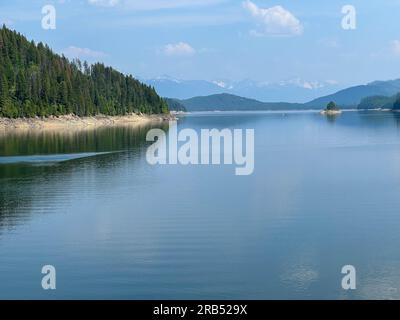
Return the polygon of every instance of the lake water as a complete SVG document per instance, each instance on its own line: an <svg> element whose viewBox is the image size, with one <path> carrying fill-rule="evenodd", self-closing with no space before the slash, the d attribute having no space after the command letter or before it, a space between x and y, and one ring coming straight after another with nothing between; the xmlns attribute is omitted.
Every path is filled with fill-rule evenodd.
<svg viewBox="0 0 400 320"><path fill-rule="evenodd" d="M144 140L148 128L107 128L83 132L28 134L0 136L0 298L27 298L50 299L64 298L159 299L387 299L400 297L400 115L387 112L346 112L335 118L328 118L312 112L284 113L221 113L188 115L179 121L178 128L230 128L255 129L255 172L249 176L234 176L234 166L149 166L145 156L148 143ZM57 272L57 290L46 291L41 288L41 267L48 264L55 265ZM352 264L357 269L357 290L346 291L341 288L341 267Z"/></svg>

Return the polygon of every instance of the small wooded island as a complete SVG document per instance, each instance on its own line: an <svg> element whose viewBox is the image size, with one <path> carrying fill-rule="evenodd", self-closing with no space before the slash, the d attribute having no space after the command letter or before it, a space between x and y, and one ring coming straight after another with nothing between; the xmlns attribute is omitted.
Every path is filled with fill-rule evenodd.
<svg viewBox="0 0 400 320"><path fill-rule="evenodd" d="M338 106L337 106L335 102L331 101L332 102L329 102L326 108L322 112L321 110L321 114L326 115L337 115L342 113L342 112Z"/></svg>

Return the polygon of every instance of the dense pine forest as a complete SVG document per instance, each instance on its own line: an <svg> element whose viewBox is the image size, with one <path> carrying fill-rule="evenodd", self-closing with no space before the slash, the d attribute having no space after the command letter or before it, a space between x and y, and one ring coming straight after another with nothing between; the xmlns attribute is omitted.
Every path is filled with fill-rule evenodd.
<svg viewBox="0 0 400 320"><path fill-rule="evenodd" d="M122 115L130 113L164 113L168 112L167 104L156 92L153 88L143 84L136 80L100 63L89 65L78 60L70 61L63 56L55 54L48 46L41 43L36 44L27 40L24 36L3 26L0 30L0 116L13 118L73 114L80 116L87 116L99 114L110 115Z"/></svg>

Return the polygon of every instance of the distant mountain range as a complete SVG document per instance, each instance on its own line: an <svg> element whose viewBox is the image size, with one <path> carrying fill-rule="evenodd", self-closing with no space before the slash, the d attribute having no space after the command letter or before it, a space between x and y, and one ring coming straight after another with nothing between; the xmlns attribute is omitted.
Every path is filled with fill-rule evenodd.
<svg viewBox="0 0 400 320"><path fill-rule="evenodd" d="M154 87L159 94L165 97L180 99L187 99L198 96L205 96L217 94L226 93L260 101L277 101L296 102L303 103L324 95L326 95L341 89L334 81L314 82L297 79L293 79L276 83L264 82L260 82L249 80L237 81L237 82L225 80L208 81L200 80L185 80L177 79L167 76L163 76L155 79L146 80L140 79L147 84Z"/></svg>
<svg viewBox="0 0 400 320"><path fill-rule="evenodd" d="M333 101L342 108L351 108L370 109L383 108L392 109L398 93L400 92L400 78L399 80L381 81L377 81L364 85L356 86L345 89L329 95L318 98L306 103L276 102L261 102L261 101L227 93L214 94L203 96L199 96L187 99L168 99L168 103L171 110L204 111L225 111L266 110L296 110L319 109L324 109L329 102Z"/></svg>

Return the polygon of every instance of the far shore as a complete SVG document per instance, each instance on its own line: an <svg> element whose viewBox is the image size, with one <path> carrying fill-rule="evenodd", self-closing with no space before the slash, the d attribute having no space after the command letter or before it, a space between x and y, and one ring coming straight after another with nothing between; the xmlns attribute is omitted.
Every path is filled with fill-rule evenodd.
<svg viewBox="0 0 400 320"><path fill-rule="evenodd" d="M174 115L166 114L149 115L141 114L128 114L130 115L116 116L99 115L87 117L80 117L73 115L52 116L48 117L22 118L17 118L13 119L0 117L0 132L5 132L19 130L78 130L102 127L121 126L138 126L147 124L153 122L159 122L168 121L176 119Z"/></svg>

